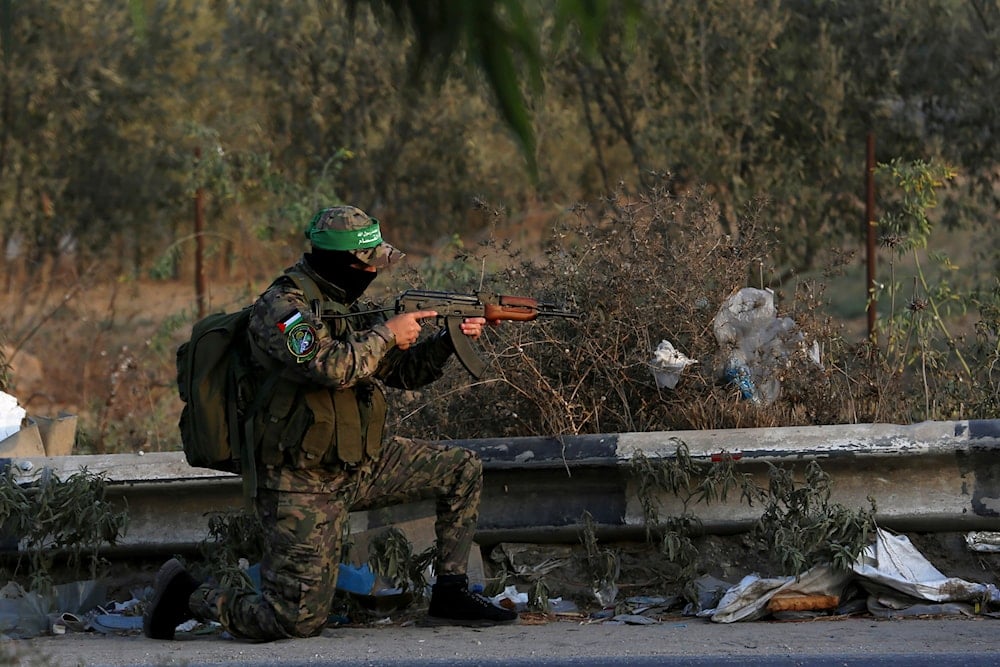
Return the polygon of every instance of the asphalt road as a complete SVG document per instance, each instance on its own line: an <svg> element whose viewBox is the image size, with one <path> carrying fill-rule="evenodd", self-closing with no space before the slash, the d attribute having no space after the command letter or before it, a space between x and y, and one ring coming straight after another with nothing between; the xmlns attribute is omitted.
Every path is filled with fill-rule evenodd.
<svg viewBox="0 0 1000 667"><path fill-rule="evenodd" d="M150 640L138 635L108 635L86 632L0 643L0 664L112 667L139 665L184 665L190 667L222 665L278 666L319 665L424 666L481 665L485 667L707 665L908 665L1000 665L1000 620L987 617L883 620L866 617L788 622L771 621L719 624L702 619L680 618L649 625L584 624L565 620L546 623L474 628L387 624L383 626L331 628L316 638L253 644L213 636L181 639L171 642Z"/></svg>

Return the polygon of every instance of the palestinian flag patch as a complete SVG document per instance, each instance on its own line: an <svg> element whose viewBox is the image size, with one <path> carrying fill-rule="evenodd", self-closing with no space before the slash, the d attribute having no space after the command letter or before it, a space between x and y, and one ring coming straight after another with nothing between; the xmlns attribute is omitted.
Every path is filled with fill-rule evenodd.
<svg viewBox="0 0 1000 667"><path fill-rule="evenodd" d="M300 312L296 311L289 316L286 320L277 324L277 328L284 333L288 329L296 324L301 321L303 318Z"/></svg>
<svg viewBox="0 0 1000 667"><path fill-rule="evenodd" d="M300 314L297 321L283 330L286 334L286 346L295 359L300 363L308 362L316 355L318 338L316 330L308 321L302 321Z"/></svg>

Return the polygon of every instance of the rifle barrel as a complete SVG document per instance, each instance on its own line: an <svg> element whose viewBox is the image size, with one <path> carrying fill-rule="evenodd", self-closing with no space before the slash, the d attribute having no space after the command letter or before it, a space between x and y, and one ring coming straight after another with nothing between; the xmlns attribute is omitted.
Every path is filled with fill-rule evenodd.
<svg viewBox="0 0 1000 667"><path fill-rule="evenodd" d="M580 313L569 311L555 304L539 302L537 307L538 309L539 316L544 316L561 317L571 319L577 319L581 317Z"/></svg>

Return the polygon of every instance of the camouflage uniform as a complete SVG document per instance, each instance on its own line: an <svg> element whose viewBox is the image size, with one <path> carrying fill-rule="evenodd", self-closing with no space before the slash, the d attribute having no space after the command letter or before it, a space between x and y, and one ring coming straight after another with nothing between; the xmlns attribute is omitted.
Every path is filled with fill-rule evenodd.
<svg viewBox="0 0 1000 667"><path fill-rule="evenodd" d="M476 525L482 481L482 462L468 450L395 437L382 441L386 409L382 385L411 390L438 379L454 349L444 331L403 351L398 348L382 314L362 313L356 305L345 306L343 290L322 278L303 259L289 271L307 276L342 313L322 313L293 280L281 277L255 302L250 324L251 347L257 351L257 390L269 391L273 396L254 417L253 429L258 469L256 508L264 526L265 551L261 564L261 590L225 590L205 583L191 596L190 605L197 618L217 620L234 636L254 640L313 636L326 624L338 574L344 524L351 510L371 509L429 497L436 498L437 574L464 574Z"/></svg>

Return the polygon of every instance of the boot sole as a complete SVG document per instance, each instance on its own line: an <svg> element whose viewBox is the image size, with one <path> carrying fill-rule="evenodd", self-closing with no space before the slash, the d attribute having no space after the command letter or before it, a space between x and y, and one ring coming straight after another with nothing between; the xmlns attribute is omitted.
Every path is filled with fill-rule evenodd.
<svg viewBox="0 0 1000 667"><path fill-rule="evenodd" d="M153 639L170 640L174 639L176 624L168 630L158 627L164 621L158 617L157 612L165 595L170 588L170 584L179 576L183 575L187 571L177 559L171 559L164 564L157 573L154 584L155 594L143 616L143 632L146 637Z"/></svg>

